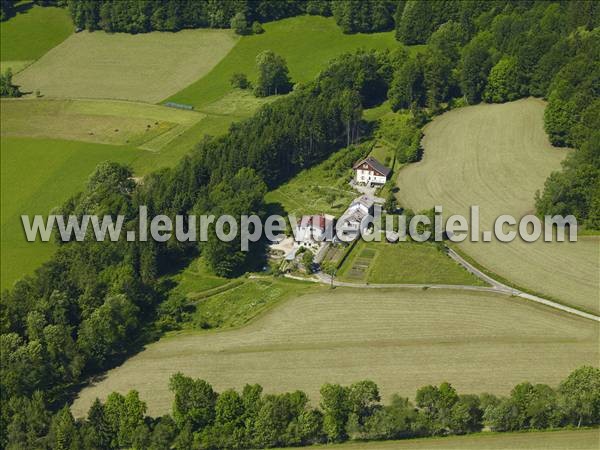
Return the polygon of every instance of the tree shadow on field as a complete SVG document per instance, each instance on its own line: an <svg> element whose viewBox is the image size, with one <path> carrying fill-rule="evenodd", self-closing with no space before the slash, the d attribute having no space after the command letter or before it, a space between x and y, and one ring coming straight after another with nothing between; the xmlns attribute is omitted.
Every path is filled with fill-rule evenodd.
<svg viewBox="0 0 600 450"><path fill-rule="evenodd" d="M15 16L21 14L27 13L29 10L33 8L34 4L32 1L28 1L30 2L23 2L19 4L16 4L14 7Z"/></svg>

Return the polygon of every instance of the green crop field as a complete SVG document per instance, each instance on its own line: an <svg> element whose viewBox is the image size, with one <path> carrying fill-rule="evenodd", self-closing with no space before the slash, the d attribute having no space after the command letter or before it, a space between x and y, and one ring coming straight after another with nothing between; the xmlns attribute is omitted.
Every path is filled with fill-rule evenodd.
<svg viewBox="0 0 600 450"><path fill-rule="evenodd" d="M241 328L224 331L188 331L163 338L110 372L100 382L82 390L73 406L74 414L83 415L96 397L105 398L112 391L125 392L136 388L153 416L170 411L172 398L168 388L169 377L178 370L189 376L205 378L219 391L232 387L241 388L246 383L261 383L268 393L299 389L306 391L314 402L318 401L319 387L326 382L348 383L367 378L377 382L385 399L395 392L412 398L419 386L448 380L461 392L491 392L504 395L517 383L527 380L555 385L573 369L584 364L596 364L600 355L598 347L598 328L594 322L565 314L517 299L495 294L433 290L369 289L328 288L303 282L309 292L283 301L256 320ZM236 288L223 294L235 301Z"/></svg>
<svg viewBox="0 0 600 450"><path fill-rule="evenodd" d="M35 60L39 58L49 50L62 42L74 31L68 11L64 8L34 6L32 2L21 2L17 7L17 14L8 20L0 23L0 65L3 73L9 66L15 74Z"/></svg>
<svg viewBox="0 0 600 450"><path fill-rule="evenodd" d="M365 450L463 450L471 449L482 450L596 450L600 443L600 429L585 429L583 430L569 430L534 432L502 433L480 433L471 435L434 438L413 439L392 441L347 443L333 446L317 446L316 449Z"/></svg>
<svg viewBox="0 0 600 450"><path fill-rule="evenodd" d="M393 32L369 34L343 34L333 19L316 16L300 16L264 24L265 34L244 36L225 58L207 75L169 98L168 101L192 104L201 110L210 104L224 98L232 90L229 81L233 73L240 72L247 74L250 80L255 80L256 76L255 58L261 51L271 50L284 57L287 61L293 83L310 81L331 59L340 54L360 48L375 49L396 48L398 45Z"/></svg>
<svg viewBox="0 0 600 450"><path fill-rule="evenodd" d="M354 248L340 268L338 276L341 280L356 282L383 283L448 284L473 285L484 285L483 283L447 256L432 243L401 242L392 244L385 242L368 242L360 241Z"/></svg>
<svg viewBox="0 0 600 450"><path fill-rule="evenodd" d="M147 152L129 147L45 139L17 138L1 137L1 152L1 284L3 288L9 287L11 283L25 274L30 273L52 254L54 247L52 243L26 242L21 223L20 214L48 214L53 207L58 206L71 195L83 189L88 176L99 162L107 160L129 163L137 157Z"/></svg>
<svg viewBox="0 0 600 450"><path fill-rule="evenodd" d="M536 99L527 99L504 104L466 107L446 113L429 124L425 129L423 161L402 168L398 175L399 203L417 210L440 205L444 207L444 216L468 213L468 205L480 205L481 230L491 230L496 217L501 214L513 214L517 219L534 211L534 197L536 190L541 189L547 176L554 170L558 170L568 150L551 147L542 125L544 102ZM523 287L594 312L600 312L600 302L598 298L600 246L599 237L582 236L577 243L526 243L517 239L511 243L489 242L463 242L458 247L486 268Z"/></svg>
<svg viewBox="0 0 600 450"><path fill-rule="evenodd" d="M122 33L109 34L101 31L76 33L54 48L33 64L15 76L15 83L22 85L22 91L40 91L42 95L51 97L120 99L157 102L175 93L208 73L235 45L237 38L231 30L194 29L180 31L176 33L156 32L133 35Z"/></svg>

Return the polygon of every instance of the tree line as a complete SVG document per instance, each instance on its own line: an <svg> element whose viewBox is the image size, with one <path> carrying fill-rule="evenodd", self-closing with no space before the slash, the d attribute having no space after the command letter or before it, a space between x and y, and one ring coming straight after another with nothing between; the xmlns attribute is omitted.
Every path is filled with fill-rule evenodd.
<svg viewBox="0 0 600 450"><path fill-rule="evenodd" d="M259 384L247 385L239 392L231 388L218 394L208 382L178 373L171 377L169 386L174 396L171 413L155 418L146 415L146 405L136 390L123 395L113 391L103 403L96 398L85 417L75 420L67 405L51 416L47 413L42 395L38 392L29 399L21 401L19 409L8 426L8 449L33 448L108 450L122 448L161 450L176 449L232 449L304 446L320 443L338 443L350 440L363 441L400 439L434 436L462 435L481 431L485 427L497 432L600 425L600 369L584 366L575 370L555 388L545 384L520 383L513 388L508 396L459 394L451 384L444 382L438 386L428 385L417 390L414 401L395 394L386 405L382 403L377 384L367 379L347 386L327 383L321 387L319 407L311 406L308 395L301 391L266 395Z"/></svg>
<svg viewBox="0 0 600 450"><path fill-rule="evenodd" d="M225 1L219 0L69 0L68 5L75 26L80 29L96 30L100 29L111 32L142 33L152 31L176 31L187 28L234 28L239 34L260 33L261 29L256 24L304 14L333 16L344 33L384 31L394 29L394 15L399 2L395 0L232 0Z"/></svg>

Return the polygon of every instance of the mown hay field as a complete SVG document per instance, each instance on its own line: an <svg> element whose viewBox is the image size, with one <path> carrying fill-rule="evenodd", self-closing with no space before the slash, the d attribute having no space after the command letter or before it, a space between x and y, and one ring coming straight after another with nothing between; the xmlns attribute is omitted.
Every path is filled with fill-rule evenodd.
<svg viewBox="0 0 600 450"><path fill-rule="evenodd" d="M472 435L400 440L395 441L365 442L348 443L334 446L320 446L314 448L323 449L333 448L343 450L447 450L464 450L469 449L488 450L596 450L600 445L600 429L585 429L583 430L563 430L538 432L490 433L480 433Z"/></svg>
<svg viewBox="0 0 600 450"><path fill-rule="evenodd" d="M117 146L59 140L4 137L0 140L1 157L1 288L8 288L16 280L24 275L29 274L43 262L49 258L54 250L53 242L27 242L22 228L20 215L48 214L52 208L59 206L72 195L84 189L86 180L98 163L107 160L128 163L148 152L126 146Z"/></svg>
<svg viewBox="0 0 600 450"><path fill-rule="evenodd" d="M33 6L33 2L25 1L16 5L16 15L0 24L0 68L3 72L10 67L14 73L18 72L51 49L66 39L73 31L73 26L67 8Z"/></svg>
<svg viewBox="0 0 600 450"><path fill-rule="evenodd" d="M153 151L158 151L197 122L206 116L201 113L136 102L112 100L100 100L88 99L84 100L40 99L12 99L0 101L0 113L3 119L0 127L2 136L48 138L134 146Z"/></svg>
<svg viewBox="0 0 600 450"><path fill-rule="evenodd" d="M126 392L135 388L148 406L150 415L159 415L171 409L172 396L168 389L169 376L178 371L190 376L206 379L219 391L232 387L241 388L247 383L261 383L267 392L280 392L298 389L305 390L316 404L320 386L327 382L349 383L367 378L378 382L385 400L395 392L412 398L419 386L448 380L461 392L491 392L504 395L517 383L527 380L555 385L573 369L584 364L598 364L598 326L593 322L498 294L432 290L331 289L315 286L316 290L287 300L242 328L226 331L193 331L164 337L107 374L105 378L81 391L73 406L74 414L83 415L96 397L105 398L112 391Z"/></svg>
<svg viewBox="0 0 600 450"><path fill-rule="evenodd" d="M231 30L194 29L180 31L176 33L156 32L134 35L123 33L106 33L101 31L76 33L47 53L37 61L15 76L15 83L21 85L21 90L27 92L40 91L43 96L69 98L93 98L135 100L155 103L177 92L207 74L231 49L238 39Z"/></svg>
<svg viewBox="0 0 600 450"><path fill-rule="evenodd" d="M493 230L494 219L501 214L512 214L518 219L524 215L534 213L534 198L536 190L542 189L546 178L552 171L560 169L561 162L570 150L551 147L543 128L543 113L546 103L537 99L525 99L505 104L464 107L444 114L426 126L423 142L424 156L422 161L405 167L398 173L399 200L402 205L417 210L443 205L445 218L453 214L468 214L470 205L480 205L481 230ZM484 267L522 287L596 313L600 312L600 240L593 236L581 236L576 243L541 242L529 243L519 240L510 243L492 242L462 242L459 247Z"/></svg>

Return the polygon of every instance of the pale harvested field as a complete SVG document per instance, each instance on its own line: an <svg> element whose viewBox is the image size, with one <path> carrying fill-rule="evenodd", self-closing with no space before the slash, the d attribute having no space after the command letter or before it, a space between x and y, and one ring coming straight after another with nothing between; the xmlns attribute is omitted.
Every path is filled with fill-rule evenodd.
<svg viewBox="0 0 600 450"><path fill-rule="evenodd" d="M419 210L442 204L445 216L467 213L469 205L480 205L481 230L493 230L493 222L499 214L513 214L517 219L534 211L534 196L537 189L543 188L544 181L552 171L560 169L560 163L569 151L552 147L543 129L543 111L546 103L536 99L527 99L499 105L480 105L458 109L438 117L426 127L423 145L425 150L423 161L401 169L398 176L400 204ZM581 237L578 243L554 243L514 241L508 244L498 242L482 243L463 242L459 247L488 269L523 287L596 313L600 312L600 240L596 237Z"/></svg>
<svg viewBox="0 0 600 450"><path fill-rule="evenodd" d="M153 151L161 150L171 141L206 116L202 113L137 102L113 100L97 100L93 99L77 100L43 99L9 99L0 101L1 136L20 137L50 138L119 145L127 145L136 146Z"/></svg>
<svg viewBox="0 0 600 450"><path fill-rule="evenodd" d="M378 383L385 399L396 392L412 398L418 386L449 380L462 392L482 392L507 393L517 383L527 380L555 385L573 369L584 364L599 365L598 324L502 295L448 291L380 290L354 290L338 288L333 291L324 288L318 293L308 294L287 301L244 328L223 332L195 332L164 338L108 373L106 378L83 390L73 406L74 413L80 415L86 412L95 397L105 398L112 391L126 392L135 388L148 404L149 414L158 415L170 410L172 398L168 388L169 377L178 370L189 376L205 378L219 391L230 387L241 388L246 383L261 383L268 393L302 389L317 403L319 387L326 382L350 383L367 377Z"/></svg>
<svg viewBox="0 0 600 450"><path fill-rule="evenodd" d="M370 450L383 450L402 449L411 450L415 449L442 450L470 449L485 450L596 450L600 447L600 429L587 429L585 430L566 430L543 432L486 433L481 433L474 435L389 441L375 442L362 442L350 443L332 446L326 446L314 447L321 449L333 448L343 450L365 449Z"/></svg>
<svg viewBox="0 0 600 450"><path fill-rule="evenodd" d="M52 97L121 99L145 101L155 103L172 95L208 73L233 47L238 39L231 30L215 30L197 29L180 31L176 33L157 32L134 35L124 33L82 32L74 34L52 49L33 64L15 76L15 83L21 85L23 91L40 90L43 95Z"/></svg>

